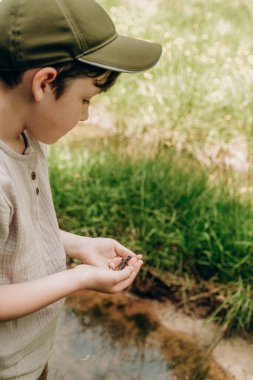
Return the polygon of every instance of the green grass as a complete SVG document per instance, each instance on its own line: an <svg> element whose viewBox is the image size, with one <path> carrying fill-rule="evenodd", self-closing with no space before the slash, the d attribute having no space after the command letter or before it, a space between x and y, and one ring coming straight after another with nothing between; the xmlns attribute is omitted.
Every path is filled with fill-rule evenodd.
<svg viewBox="0 0 253 380"><path fill-rule="evenodd" d="M248 331L252 332L253 312L253 290L251 284L245 284L243 278L239 278L235 284L234 290L228 288L226 291L226 295L225 299L220 306L216 309L211 318L211 320L217 321L223 324L224 333L237 332L243 332Z"/></svg>
<svg viewBox="0 0 253 380"><path fill-rule="evenodd" d="M181 276L188 275L193 279L213 281L228 285L234 289L216 315L220 320L233 319L228 326L232 329L243 325L247 331L252 325L253 311L252 290L251 286L253 278L253 211L251 203L242 198L231 185L229 189L223 184L215 185L210 183L206 172L199 164L169 151L159 154L155 157L134 159L113 154L108 151L97 153L80 152L72 153L66 148L51 150L50 161L51 182L55 206L61 228L87 236L106 236L115 238L135 251L144 255L146 266L173 273ZM234 285L241 280L240 291ZM242 315L246 323L240 322ZM232 305L239 309L232 311Z"/></svg>
<svg viewBox="0 0 253 380"><path fill-rule="evenodd" d="M144 255L148 264L160 269L175 271L181 275L186 271L204 279L213 279L224 283L234 281L235 277L241 276L250 283L253 279L253 211L250 203L241 200L235 189L228 190L223 186L216 187L209 185L207 176L204 170L188 161L168 153L152 159L142 159L136 160L126 159L121 161L109 153L100 153L85 157L81 154L71 157L69 161L51 160L51 182L60 223L69 229L95 236L102 235L118 237Z"/></svg>

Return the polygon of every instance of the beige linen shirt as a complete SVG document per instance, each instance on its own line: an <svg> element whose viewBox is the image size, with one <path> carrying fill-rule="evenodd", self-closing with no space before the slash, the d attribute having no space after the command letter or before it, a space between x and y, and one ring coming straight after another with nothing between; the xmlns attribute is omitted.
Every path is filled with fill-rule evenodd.
<svg viewBox="0 0 253 380"><path fill-rule="evenodd" d="M26 131L25 133L28 143L28 147L23 155L16 153L0 140L0 285L7 284L20 283L38 279L66 269L64 247L60 237L59 228L52 200L49 182L46 155L46 146L32 138ZM29 315L16 320L0 323L0 379L37 380L50 356L55 332L63 302L62 300Z"/></svg>

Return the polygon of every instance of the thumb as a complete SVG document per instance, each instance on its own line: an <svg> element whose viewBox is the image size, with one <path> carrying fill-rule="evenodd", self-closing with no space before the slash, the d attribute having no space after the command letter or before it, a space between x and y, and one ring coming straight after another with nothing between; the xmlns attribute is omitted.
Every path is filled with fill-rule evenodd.
<svg viewBox="0 0 253 380"><path fill-rule="evenodd" d="M137 255L129 249L124 246L118 242L116 242L115 249L116 254L124 258L124 257L129 256L134 257Z"/></svg>
<svg viewBox="0 0 253 380"><path fill-rule="evenodd" d="M115 292L118 292L123 290L129 286L134 280L137 275L140 268L140 266L139 265L139 269L135 268L132 267L132 272L130 269L130 275L127 277L121 278L123 279L119 282L115 284L114 288ZM131 266L125 268L121 271L115 273L120 273L128 271Z"/></svg>
<svg viewBox="0 0 253 380"><path fill-rule="evenodd" d="M134 271L134 267L130 265L128 266L126 266L123 270L119 271L112 272L116 274L115 275L116 283L119 283L126 280L130 278Z"/></svg>

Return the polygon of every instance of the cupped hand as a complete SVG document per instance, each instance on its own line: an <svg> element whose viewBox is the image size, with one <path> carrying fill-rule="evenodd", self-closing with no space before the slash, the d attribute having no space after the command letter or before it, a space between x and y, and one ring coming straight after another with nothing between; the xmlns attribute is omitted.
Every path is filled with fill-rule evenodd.
<svg viewBox="0 0 253 380"><path fill-rule="evenodd" d="M109 268L115 270L118 268L123 258L129 256L133 257L128 261L127 265L133 265L136 263L143 264L142 260L142 255L137 255L133 252L115 240L108 238L85 238L82 242L79 257L82 262L89 265L97 267Z"/></svg>
<svg viewBox="0 0 253 380"><path fill-rule="evenodd" d="M140 260L136 260L133 264L128 264L123 270L119 271L115 271L111 270L107 267L98 267L91 265L80 264L73 269L74 273L79 285L79 289L85 289L105 293L113 294L125 289L133 282L138 273L140 269L142 264Z"/></svg>

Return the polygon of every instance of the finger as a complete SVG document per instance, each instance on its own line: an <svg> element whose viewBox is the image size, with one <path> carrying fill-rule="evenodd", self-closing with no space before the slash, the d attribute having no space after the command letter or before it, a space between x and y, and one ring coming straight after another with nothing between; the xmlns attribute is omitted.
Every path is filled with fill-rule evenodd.
<svg viewBox="0 0 253 380"><path fill-rule="evenodd" d="M114 270L116 269L116 265L112 262L108 263L108 265L109 269Z"/></svg>
<svg viewBox="0 0 253 380"><path fill-rule="evenodd" d="M125 264L127 265L131 265L135 267L135 265L138 261L137 257L133 257Z"/></svg>
<svg viewBox="0 0 253 380"><path fill-rule="evenodd" d="M122 260L122 257L117 257L113 258L111 261L110 259L110 264L114 264L113 265L116 269L120 264Z"/></svg>
<svg viewBox="0 0 253 380"><path fill-rule="evenodd" d="M112 258L108 264L109 269L116 270L122 269L119 267L122 265L122 261L125 260L121 257L117 257L113 259ZM136 264L137 258L134 257L129 260L130 265L134 265L135 262ZM129 264L127 263L124 266Z"/></svg>
<svg viewBox="0 0 253 380"><path fill-rule="evenodd" d="M122 263L123 258L121 257L116 257L110 261L108 265L110 269L114 270L119 269L119 268ZM142 256L143 255L139 255L131 258L126 264L126 265L130 265L134 266L138 260L138 258L141 262L141 264L143 264L142 260L139 259L138 256Z"/></svg>
<svg viewBox="0 0 253 380"><path fill-rule="evenodd" d="M116 282L115 285L116 286L120 283L124 281L129 279L134 271L135 271L135 268L132 266L126 266L123 270L119 271L115 271Z"/></svg>
<svg viewBox="0 0 253 380"><path fill-rule="evenodd" d="M142 264L143 263L139 262L135 264L134 269L129 278L127 278L119 283L115 285L114 290L117 292L122 290L128 287L134 280L139 272L141 268ZM122 272L124 271L128 268L126 268L121 271ZM120 273L119 271L118 273Z"/></svg>
<svg viewBox="0 0 253 380"><path fill-rule="evenodd" d="M127 256L137 257L135 253L118 242L116 242L115 246L115 250L116 254L124 258Z"/></svg>
<svg viewBox="0 0 253 380"><path fill-rule="evenodd" d="M134 280L136 276L136 272L134 270L131 274L131 276L127 279L123 281L122 281L115 286L114 288L115 292L118 292L123 290L130 286Z"/></svg>
<svg viewBox="0 0 253 380"><path fill-rule="evenodd" d="M136 256L134 257L133 257L126 262L126 265L131 265L135 267L137 265L138 267L138 264L142 265L143 263L143 261ZM125 260L124 258L123 260Z"/></svg>

